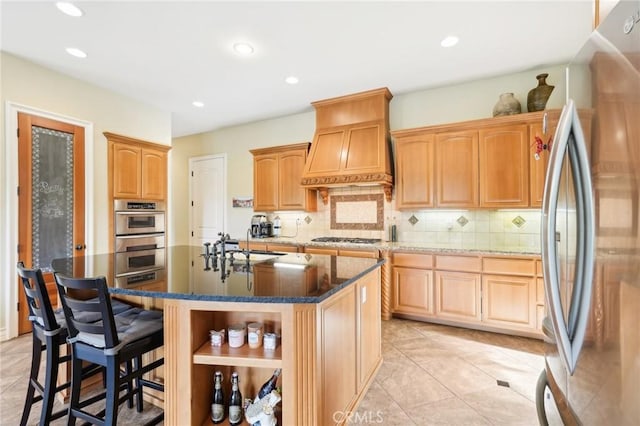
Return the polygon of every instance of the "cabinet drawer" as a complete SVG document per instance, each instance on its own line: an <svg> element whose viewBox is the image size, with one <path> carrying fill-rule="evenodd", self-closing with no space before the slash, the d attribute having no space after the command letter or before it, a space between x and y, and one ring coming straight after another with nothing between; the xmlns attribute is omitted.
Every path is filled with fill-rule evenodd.
<svg viewBox="0 0 640 426"><path fill-rule="evenodd" d="M535 264L534 259L495 258L486 257L483 260L483 273L500 274L514 275L533 276L535 275Z"/></svg>
<svg viewBox="0 0 640 426"><path fill-rule="evenodd" d="M481 272L482 268L482 262L480 257L470 256L437 255L435 256L435 268L441 270L449 270L467 272Z"/></svg>
<svg viewBox="0 0 640 426"><path fill-rule="evenodd" d="M409 253L393 253L393 265L396 266L417 268L426 269L431 269L433 265L433 255L429 254Z"/></svg>
<svg viewBox="0 0 640 426"><path fill-rule="evenodd" d="M339 256L345 256L365 258L378 258L379 256L378 250L359 250L339 249Z"/></svg>
<svg viewBox="0 0 640 426"><path fill-rule="evenodd" d="M311 247L306 247L305 249L305 253L313 254L317 254L330 255L337 256L338 254L338 250L336 249L325 248Z"/></svg>
<svg viewBox="0 0 640 426"><path fill-rule="evenodd" d="M279 252L296 253L298 252L298 246L289 245L271 244L267 244L267 251Z"/></svg>

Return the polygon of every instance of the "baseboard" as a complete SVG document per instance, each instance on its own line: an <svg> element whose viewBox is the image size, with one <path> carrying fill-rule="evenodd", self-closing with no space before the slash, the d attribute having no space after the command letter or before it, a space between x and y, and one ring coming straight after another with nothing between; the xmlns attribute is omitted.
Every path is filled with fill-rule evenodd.
<svg viewBox="0 0 640 426"><path fill-rule="evenodd" d="M0 328L0 342L2 342L8 340L8 335L6 327L2 327L4 328Z"/></svg>

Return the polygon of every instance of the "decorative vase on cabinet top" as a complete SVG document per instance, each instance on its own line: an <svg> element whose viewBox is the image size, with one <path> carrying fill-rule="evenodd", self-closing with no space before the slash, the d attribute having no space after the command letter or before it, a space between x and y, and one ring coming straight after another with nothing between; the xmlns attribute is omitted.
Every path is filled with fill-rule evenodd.
<svg viewBox="0 0 640 426"><path fill-rule="evenodd" d="M517 114L521 113L521 106L519 101L515 98L513 93L504 93L499 96L499 100L495 105L493 109L493 117L500 116Z"/></svg>
<svg viewBox="0 0 640 426"><path fill-rule="evenodd" d="M546 80L548 73L543 73L536 76L538 82L538 86L530 90L527 97L527 107L529 112L540 111L544 110L547 102L555 86L551 85L547 85Z"/></svg>

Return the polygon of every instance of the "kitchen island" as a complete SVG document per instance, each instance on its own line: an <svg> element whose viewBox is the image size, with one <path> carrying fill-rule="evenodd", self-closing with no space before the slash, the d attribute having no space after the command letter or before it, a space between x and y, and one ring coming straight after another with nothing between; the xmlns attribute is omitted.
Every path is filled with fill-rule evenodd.
<svg viewBox="0 0 640 426"><path fill-rule="evenodd" d="M230 394L229 380L232 371L239 371L242 397L254 397L262 383L268 379L276 368L282 368L279 384L283 390L278 424L316 425L343 424L364 395L382 362L380 342L380 268L384 260L308 254L269 254L251 255L248 262L241 254L235 254L233 259L204 259L201 247L178 246L166 248L166 268L159 270L136 273L123 277L113 276L114 256L109 254L55 260L53 269L66 275L85 276L106 275L113 296L138 297L162 301L165 327L164 366L165 393L164 397L165 423L169 425L209 425L214 372L220 370L224 374L226 395ZM230 348L227 341L220 347L210 346L209 330L227 329L231 324L261 322L265 331L278 335L276 350L250 348L246 343L240 348Z"/></svg>

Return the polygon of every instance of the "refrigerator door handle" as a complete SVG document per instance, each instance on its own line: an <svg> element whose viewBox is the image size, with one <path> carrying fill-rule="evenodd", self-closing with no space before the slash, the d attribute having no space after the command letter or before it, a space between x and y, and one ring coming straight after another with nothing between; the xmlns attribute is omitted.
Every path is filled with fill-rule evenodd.
<svg viewBox="0 0 640 426"><path fill-rule="evenodd" d="M583 344L589 312L593 272L594 218L593 198L589 163L583 136L574 102L570 99L561 114L550 157L549 167L547 171L542 211L543 215L542 226L542 254L545 291L549 313L559 354L567 370L572 374L575 369L578 357ZM576 267L573 294L566 321L562 308L560 289L559 263L556 241L556 226L559 189L565 152L568 155L573 173L576 193L577 237Z"/></svg>
<svg viewBox="0 0 640 426"><path fill-rule="evenodd" d="M570 159L575 176L577 228L577 250L574 289L570 306L568 331L571 342L571 367L569 371L573 373L584 342L589 316L593 283L595 243L595 213L590 165L585 142L584 136L577 111L571 100L572 110L572 129L573 141L568 148Z"/></svg>

